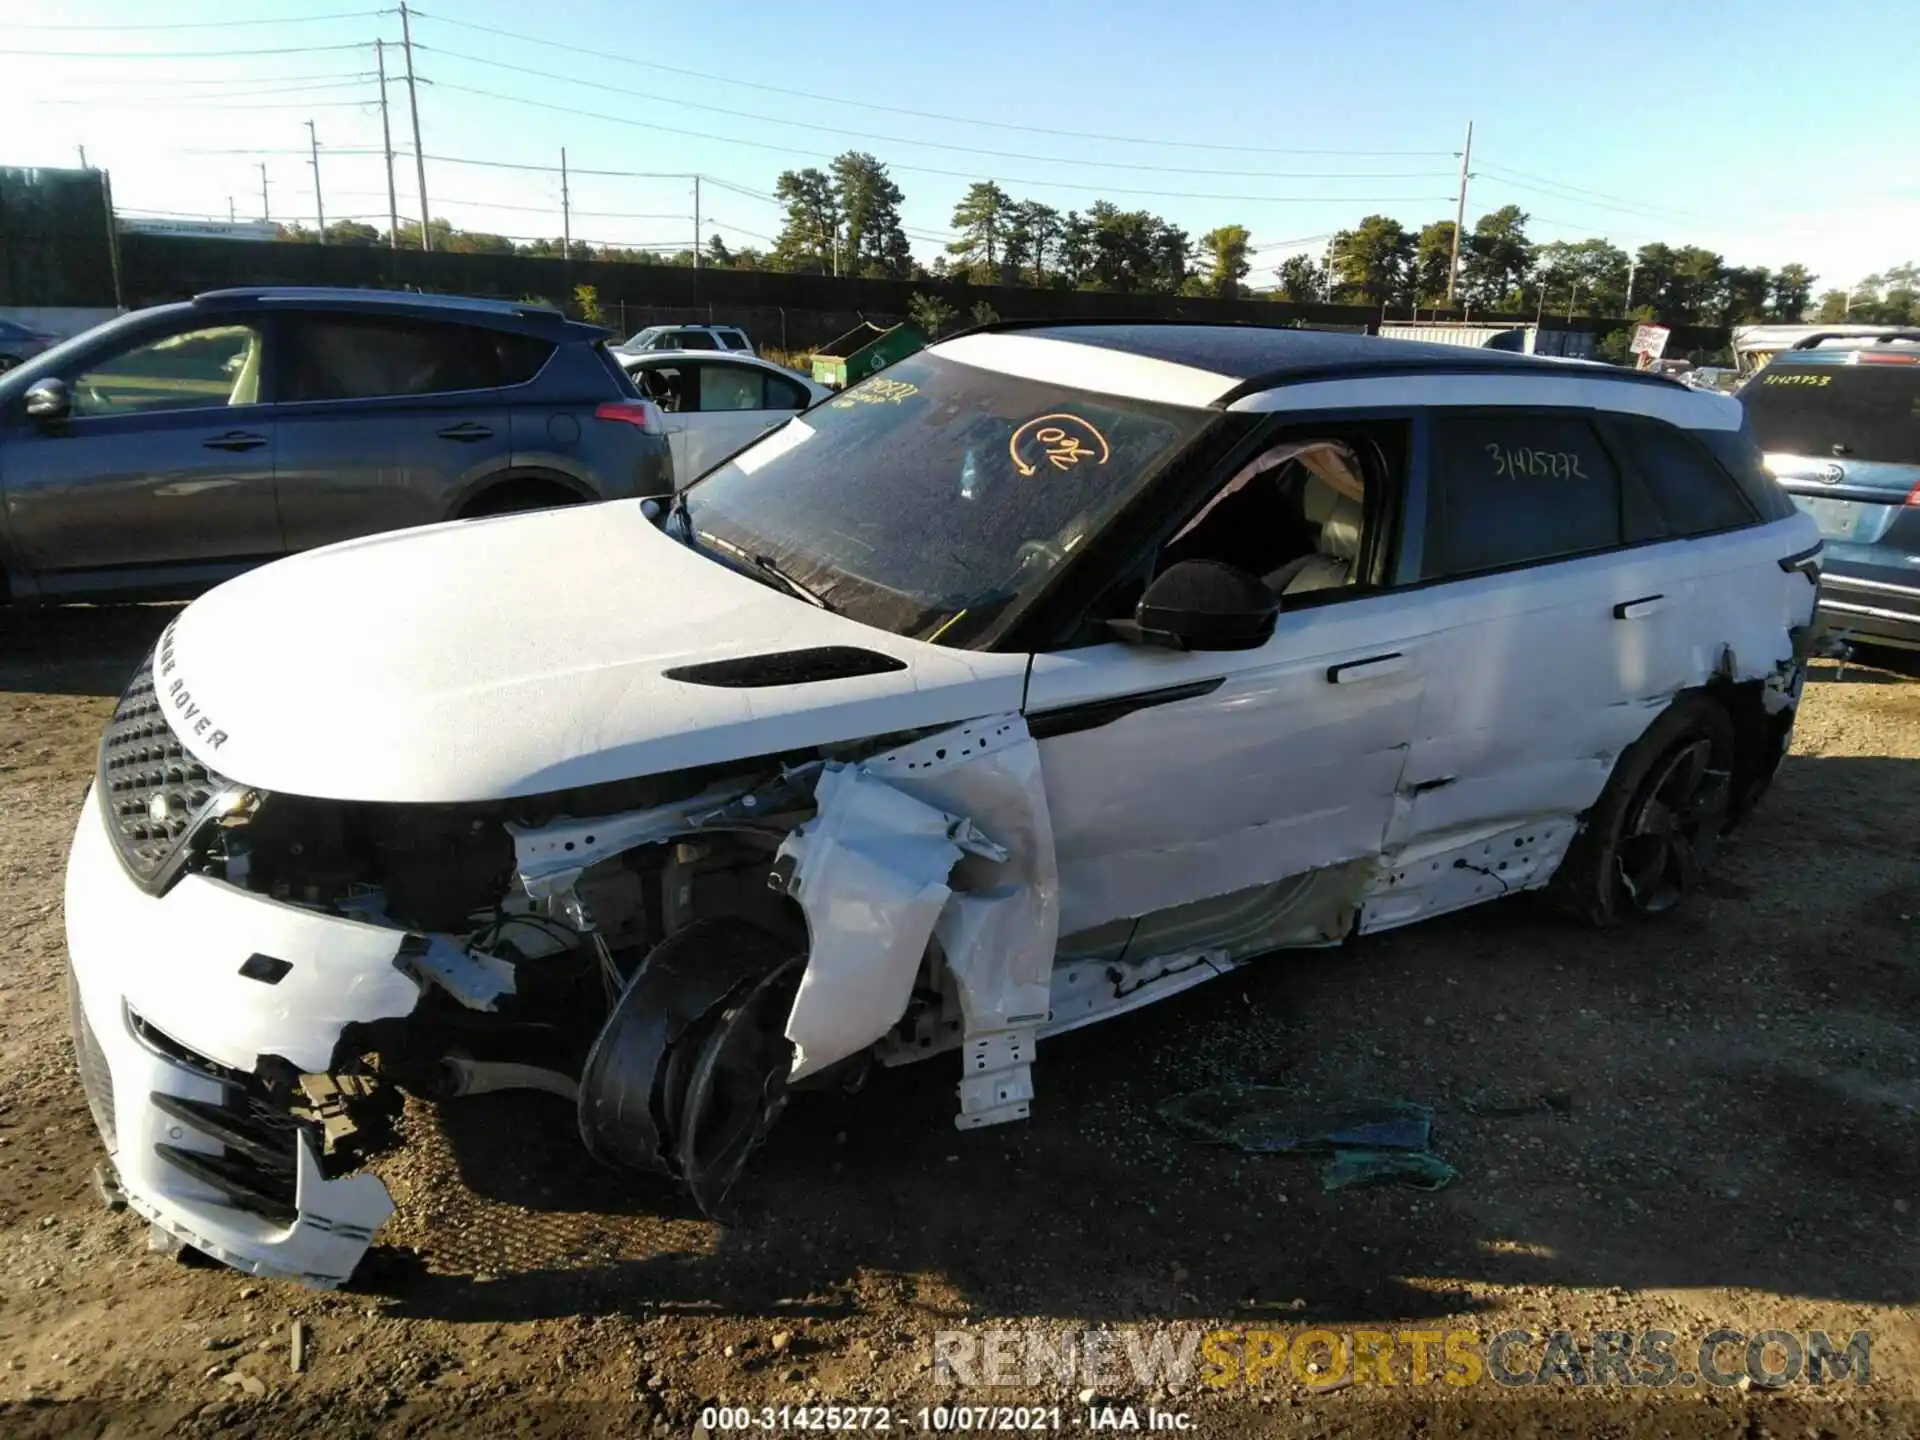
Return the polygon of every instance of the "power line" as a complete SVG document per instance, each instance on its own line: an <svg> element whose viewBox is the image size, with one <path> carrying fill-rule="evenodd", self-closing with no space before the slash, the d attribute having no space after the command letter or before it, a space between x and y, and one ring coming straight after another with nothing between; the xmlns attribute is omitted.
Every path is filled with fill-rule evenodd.
<svg viewBox="0 0 1920 1440"><path fill-rule="evenodd" d="M464 157L456 157L428 154L425 158L436 163L509 170L558 174L560 167L553 165L495 161ZM576 176L619 178L690 180L694 178L693 172L642 172L602 169L585 169L569 166L569 173ZM413 152L395 152L409 154Z"/></svg>
<svg viewBox="0 0 1920 1440"><path fill-rule="evenodd" d="M192 100L178 101L134 97L123 100L89 99L32 99L24 102L29 105L76 106L104 109L118 108L200 110L244 112L283 109L359 108L378 104L378 99L271 102L228 104Z"/></svg>
<svg viewBox="0 0 1920 1440"><path fill-rule="evenodd" d="M372 48L372 41L318 46L206 51L76 51L0 49L0 55L28 58L69 58L119 60L162 60L196 58L227 58L336 52Z"/></svg>
<svg viewBox="0 0 1920 1440"><path fill-rule="evenodd" d="M1483 164L1484 168L1496 177L1515 176L1576 195L1614 201L1633 208L1668 212L1674 215L1701 218L1696 213L1673 207L1653 205L1622 196L1572 185L1549 177L1536 175L1526 171L1495 164Z"/></svg>
<svg viewBox="0 0 1920 1440"><path fill-rule="evenodd" d="M377 17L390 12L378 10L362 10L319 15L212 21L115 24L97 23L7 22L9 29L33 31L151 31L225 28L270 25L275 26Z"/></svg>
<svg viewBox="0 0 1920 1440"><path fill-rule="evenodd" d="M1034 189L1073 189L1105 195L1114 194L1166 199L1192 199L1239 203L1343 203L1350 204L1432 202L1433 196L1305 196L1229 195L1205 192L1179 192L1024 177L1003 177L997 183ZM440 81L437 88L591 119L599 123L616 123L655 132L773 151L815 160L829 159L821 152L668 126L603 112L591 111ZM888 169L978 181L986 178L976 173L916 165L890 164Z"/></svg>
<svg viewBox="0 0 1920 1440"><path fill-rule="evenodd" d="M372 82L377 78L374 71L330 72L325 74L280 76L250 74L195 77L168 76L165 83L169 91L180 86L231 85L259 85L271 83L282 88L301 86L308 82ZM128 82L123 76L83 76L62 77L60 84L64 87L79 85L125 86Z"/></svg>
<svg viewBox="0 0 1920 1440"><path fill-rule="evenodd" d="M189 147L175 152L181 154L231 156L306 156L307 151L302 148ZM385 152L379 147L330 147L329 152L332 156L353 155L381 155Z"/></svg>
<svg viewBox="0 0 1920 1440"><path fill-rule="evenodd" d="M697 110L789 129L796 128L894 146L911 146L1034 163L1236 178L1356 180L1446 178L1450 172L1377 172L1362 174L1345 174L1334 172L1281 172L1199 168L1188 166L1086 160L1082 158L1033 154L938 141L912 139L660 96L636 97L633 89L420 44L416 48L446 59L460 60L524 75L556 81L572 87L601 90L632 98L647 98L684 110Z"/></svg>
<svg viewBox="0 0 1920 1440"><path fill-rule="evenodd" d="M456 20L411 9L413 17L618 63L795 98L914 117L949 124L975 125L994 129L1121 144L1262 154L1364 157L1435 157L1455 154L1449 150L1362 150L1255 146L1085 132L950 115L763 84L660 63L461 20Z"/></svg>

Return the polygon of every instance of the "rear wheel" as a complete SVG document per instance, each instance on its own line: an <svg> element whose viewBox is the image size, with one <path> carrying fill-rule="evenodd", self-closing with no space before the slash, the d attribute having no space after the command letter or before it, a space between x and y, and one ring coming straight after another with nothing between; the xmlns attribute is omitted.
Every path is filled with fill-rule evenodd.
<svg viewBox="0 0 1920 1440"><path fill-rule="evenodd" d="M1556 876L1549 895L1564 909L1602 928L1648 918L1675 908L1696 888L1727 823L1736 745L1731 720L1719 702L1700 694L1680 697L1625 753Z"/></svg>
<svg viewBox="0 0 1920 1440"><path fill-rule="evenodd" d="M525 479L507 481L481 493L468 503L457 518L480 518L552 508L582 503L582 496L567 487L546 480Z"/></svg>

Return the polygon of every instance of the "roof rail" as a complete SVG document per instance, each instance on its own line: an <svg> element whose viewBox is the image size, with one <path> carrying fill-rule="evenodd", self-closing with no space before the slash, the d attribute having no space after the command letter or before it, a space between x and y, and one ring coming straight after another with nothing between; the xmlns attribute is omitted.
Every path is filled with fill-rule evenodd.
<svg viewBox="0 0 1920 1440"><path fill-rule="evenodd" d="M194 302L243 300L300 302L307 301L352 302L360 301L372 304L396 304L498 314L566 318L556 307L536 303L467 296L347 287L313 286L250 286L225 288L197 293L192 297Z"/></svg>
<svg viewBox="0 0 1920 1440"><path fill-rule="evenodd" d="M1853 341L1862 344L1884 344L1892 342L1920 342L1920 329L1898 329L1882 334L1865 335L1840 331L1821 331L1804 337L1794 343L1790 348L1794 350L1813 349L1828 341Z"/></svg>

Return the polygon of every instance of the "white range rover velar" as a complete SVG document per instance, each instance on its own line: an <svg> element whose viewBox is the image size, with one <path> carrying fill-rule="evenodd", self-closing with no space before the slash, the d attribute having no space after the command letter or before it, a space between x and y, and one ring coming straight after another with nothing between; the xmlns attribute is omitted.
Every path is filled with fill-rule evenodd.
<svg viewBox="0 0 1920 1440"><path fill-rule="evenodd" d="M1760 797L1790 739L1815 599L1820 537L1764 472L1736 401L1623 370L1341 335L1195 325L1000 325L937 344L799 415L685 489L670 509L624 501L407 531L296 555L221 586L182 612L130 684L107 730L69 861L66 907L79 1068L121 1188L159 1234L243 1269L329 1287L346 1280L393 1206L371 1169L400 1091L439 1097L531 1086L569 1099L593 1157L671 1178L716 1207L794 1087L843 1085L866 1069L956 1052L960 1128L1024 1118L1043 1039L1186 990L1280 949L1323 946L1528 890L1595 924L1636 923L1685 899L1721 834Z"/></svg>

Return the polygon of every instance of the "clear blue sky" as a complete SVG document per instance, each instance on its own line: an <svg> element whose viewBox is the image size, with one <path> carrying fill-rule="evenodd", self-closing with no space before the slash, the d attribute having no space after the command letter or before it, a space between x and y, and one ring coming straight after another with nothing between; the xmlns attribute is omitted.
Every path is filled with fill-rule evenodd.
<svg viewBox="0 0 1920 1440"><path fill-rule="evenodd" d="M559 234L559 175L449 163L453 158L556 167L564 145L572 169L704 173L702 227L739 246L776 233L781 215L763 196L779 171L865 148L892 166L917 254L933 257L970 177L1068 209L1100 197L1157 211L1196 234L1232 221L1252 229L1262 268L1375 210L1414 225L1450 214L1463 128L1476 123L1468 218L1510 202L1530 211L1538 240L1605 236L1630 249L1653 239L1710 246L1736 264L1808 263L1827 287L1920 255L1920 146L1911 88L1920 67L1920 7L1914 0L1585 5L1548 0L1298 0L1294 3L990 0L828 6L428 0L414 25L426 154L429 199L436 218L518 236ZM109 170L122 209L257 217L263 161L274 218L313 218L306 120L317 123L327 214L386 221L385 175L379 155L338 153L380 144L372 39L399 40L399 17L345 0L63 0L0 0L0 90L10 105L0 164L73 165L76 145ZM607 243L686 243L693 235L691 186L683 180L573 176L574 235ZM411 144L404 84L389 86L395 145ZM401 215L418 215L413 163L396 163ZM265 23L189 28L242 14ZM491 26L577 50L470 28ZM229 53L351 45L310 53Z"/></svg>

